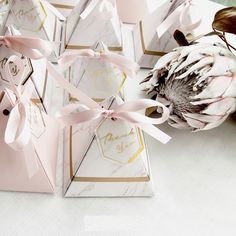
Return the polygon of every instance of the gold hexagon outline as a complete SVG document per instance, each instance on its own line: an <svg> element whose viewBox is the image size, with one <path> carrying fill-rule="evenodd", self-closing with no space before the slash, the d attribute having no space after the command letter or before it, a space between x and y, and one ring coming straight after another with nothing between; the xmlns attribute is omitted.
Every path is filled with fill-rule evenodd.
<svg viewBox="0 0 236 236"><path fill-rule="evenodd" d="M139 147L137 151L135 153L126 163L124 162L119 161L107 156L104 154L104 150L102 148L102 144L101 146L99 140L98 141L97 139L98 144L100 147L99 149L102 153L102 158L105 159L112 160L110 161L118 163L122 165L129 164L133 162L134 162L144 149L144 146L143 137L142 137L140 128L136 127L135 127L137 134L139 143ZM97 135L96 135L98 139L99 139L98 134L98 131L94 132L97 134ZM102 125L101 123L100 127Z"/></svg>

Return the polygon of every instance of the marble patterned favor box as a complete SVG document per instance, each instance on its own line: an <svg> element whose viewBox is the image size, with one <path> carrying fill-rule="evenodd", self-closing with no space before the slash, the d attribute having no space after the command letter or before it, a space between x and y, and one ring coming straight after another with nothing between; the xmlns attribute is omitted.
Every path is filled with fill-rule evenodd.
<svg viewBox="0 0 236 236"><path fill-rule="evenodd" d="M146 68L153 68L158 59L166 53L170 51L177 46L177 44L173 37L173 34L176 29L180 29L180 24L178 20L175 20L170 28L160 37L158 37L157 29L160 24L174 11L182 4L185 3L185 0L165 0L160 3L157 7L155 11L148 15L141 21L135 25L133 32L134 48L136 61L141 67Z"/></svg>
<svg viewBox="0 0 236 236"><path fill-rule="evenodd" d="M146 143L141 130L135 126L121 120L102 119L75 125L66 128L64 134L64 186L63 186L65 197L116 197L153 196L153 191L152 180ZM118 104L123 103L119 97L112 97L102 103L103 107L111 109Z"/></svg>
<svg viewBox="0 0 236 236"><path fill-rule="evenodd" d="M25 67L23 84L30 80L34 83L35 89L32 95L34 102L41 106L42 110L43 110L50 114L52 111L52 91L54 84L54 80L50 76L47 70L47 60L45 59L36 60L32 60L17 52L1 44L0 51L0 85L9 88L10 83L4 71L6 62L10 56L15 55L21 58L23 62ZM13 27L14 26L10 26L5 28L5 35L20 35L20 32ZM15 75L15 83L17 86L19 82L17 78L17 72L18 70L17 65L13 64L12 70Z"/></svg>
<svg viewBox="0 0 236 236"><path fill-rule="evenodd" d="M6 23L7 26L12 25L17 29L18 29L23 36L33 37L37 37L46 40L53 41L59 44L55 49L51 57L51 61L57 61L57 57L59 54L62 29L63 25L61 21L60 16L55 8L46 1L34 0L13 0L10 12L9 11L8 17Z"/></svg>
<svg viewBox="0 0 236 236"><path fill-rule="evenodd" d="M122 33L121 28L122 24L117 13L116 3L115 0L80 0L70 14L69 14L65 23L64 32L64 50L73 50L80 49L89 48L95 44L98 40L104 42L108 46L109 50L118 52L122 52Z"/></svg>
<svg viewBox="0 0 236 236"><path fill-rule="evenodd" d="M66 77L74 86L82 91L87 95L92 98L96 101L101 101L113 95L119 94L123 99L123 86L128 76L123 70L116 65L108 61L103 60L97 57L81 57L70 66L65 73ZM91 49L96 53L109 53L109 50L106 45L102 42L96 42ZM69 95L69 101L71 102L77 100Z"/></svg>

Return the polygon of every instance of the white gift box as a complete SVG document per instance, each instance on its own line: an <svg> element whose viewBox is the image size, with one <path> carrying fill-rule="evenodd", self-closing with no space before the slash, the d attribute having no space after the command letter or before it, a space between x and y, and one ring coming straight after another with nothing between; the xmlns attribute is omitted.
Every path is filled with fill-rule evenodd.
<svg viewBox="0 0 236 236"><path fill-rule="evenodd" d="M31 79L35 86L35 90L32 96L32 99L34 103L44 107L42 109L48 113L51 113L52 105L51 103L52 99L52 91L54 84L54 80L50 76L47 70L47 60L45 59L35 60L31 60L27 58L19 53L3 45L0 48L0 84L7 87L9 86L9 82L6 77L4 71L4 66L9 57L13 55L20 56L25 66L25 76L24 83L29 79ZM5 35L20 35L20 32L13 27L14 26L10 26L5 29ZM12 70L15 71L15 81L16 85L18 84L17 69L14 64ZM37 92L37 94L34 93Z"/></svg>
<svg viewBox="0 0 236 236"><path fill-rule="evenodd" d="M160 37L158 37L157 29L160 24L178 7L186 1L184 0L178 0L174 1L170 0L166 0L159 3L155 11L148 15L141 21L135 25L133 33L134 47L136 62L138 62L141 67L146 68L153 68L158 59L166 53L170 51L178 45L174 39L173 34L176 29L180 29L180 23L177 19L168 30Z"/></svg>
<svg viewBox="0 0 236 236"><path fill-rule="evenodd" d="M96 101L101 101L113 95L119 94L123 99L123 85L127 79L127 75L119 68L114 64L110 62L102 60L98 58L92 58L90 57L86 58L82 57L73 63L65 73L67 79L76 87L85 93ZM101 42L97 42L92 48L95 52L109 52L109 50L105 44ZM69 95L69 102L76 100Z"/></svg>
<svg viewBox="0 0 236 236"><path fill-rule="evenodd" d="M147 150L144 138L141 130L130 124L124 121L105 119L104 121L93 121L71 126L65 129L64 146L64 191L65 197L120 197L143 196L153 196L153 191L152 180ZM111 109L118 104L123 103L119 97L114 97L103 102L103 106Z"/></svg>
<svg viewBox="0 0 236 236"><path fill-rule="evenodd" d="M7 26L12 25L17 29L18 29L23 36L34 37L40 38L44 40L53 41L59 45L55 48L54 55L50 58L52 61L56 61L56 59L59 54L62 29L63 25L59 16L56 9L47 2L38 0L13 0L10 12L9 11L8 17L6 23Z"/></svg>
<svg viewBox="0 0 236 236"><path fill-rule="evenodd" d="M102 41L108 46L109 50L121 52L122 50L122 41L121 22L119 18L117 13L116 4L114 0L92 0L88 1L84 0L80 0L76 6L67 18L65 25L64 36L64 46L65 50L69 50L82 49L91 47L94 43L98 41Z"/></svg>

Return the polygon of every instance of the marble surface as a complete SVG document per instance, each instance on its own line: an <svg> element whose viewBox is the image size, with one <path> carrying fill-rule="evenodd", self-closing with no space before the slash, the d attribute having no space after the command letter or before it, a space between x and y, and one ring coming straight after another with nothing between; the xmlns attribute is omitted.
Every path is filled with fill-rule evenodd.
<svg viewBox="0 0 236 236"><path fill-rule="evenodd" d="M60 152L59 156L56 193L53 195L26 193L0 192L0 235L7 236L50 235L69 236L137 236L141 235L154 236L190 236L207 236L211 235L218 236L226 235L231 236L236 236L236 153L235 142L236 122L230 119L221 126L208 132L193 133L177 130L166 125L162 125L161 129L173 137L169 144L163 145L148 137L151 166L155 183L156 195L150 198L100 198L66 199L62 197L62 145L60 145ZM141 70L136 81L128 80L126 96L139 97L137 82L147 74L147 70ZM59 104L62 100L60 88L55 88L53 99ZM125 45L127 52L133 56L131 45ZM127 39L131 36L128 29L126 33Z"/></svg>

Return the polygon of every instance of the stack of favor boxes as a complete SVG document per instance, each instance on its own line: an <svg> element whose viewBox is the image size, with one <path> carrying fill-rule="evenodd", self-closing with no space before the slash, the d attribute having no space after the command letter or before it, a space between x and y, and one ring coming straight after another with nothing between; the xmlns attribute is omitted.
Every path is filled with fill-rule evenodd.
<svg viewBox="0 0 236 236"><path fill-rule="evenodd" d="M1 3L1 10L2 16L0 47L0 143L1 148L0 165L0 190L12 191L51 192L55 190L57 155L60 123L63 122L63 139L64 165L63 190L65 197L107 197L150 196L154 194L148 150L143 130L148 130L147 125L142 125L142 120L145 116L145 107L151 101L127 101L124 95L123 86L127 80L133 79L133 83L138 83L135 79L139 66L145 68L152 68L158 59L176 46L173 36L173 31L182 27L182 22L178 20L174 21L163 31L162 24L175 15L190 2L183 0L162 0L153 13L140 14L140 22L135 13L133 19L124 16L129 13L125 6L124 1L106 0L72 0L68 1L58 0L12 0ZM123 25L117 11L117 4L125 21L136 22L133 31L133 40L135 61L125 56L124 45ZM60 95L64 101L58 109L58 113L53 112L55 107L53 96L55 86L61 86L65 92ZM156 138L165 143L171 138L159 130L160 138ZM139 11L141 7L147 7L146 1L133 1ZM166 108L160 103L164 115ZM188 14L188 22L192 22ZM163 114L163 123L165 118Z"/></svg>

